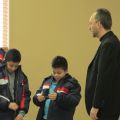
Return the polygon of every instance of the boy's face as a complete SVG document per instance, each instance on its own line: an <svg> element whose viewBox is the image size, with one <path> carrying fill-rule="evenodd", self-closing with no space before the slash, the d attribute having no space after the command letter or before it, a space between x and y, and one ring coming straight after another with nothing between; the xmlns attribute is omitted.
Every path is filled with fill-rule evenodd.
<svg viewBox="0 0 120 120"><path fill-rule="evenodd" d="M9 61L11 62L7 62L7 70L10 72L15 72L19 65L19 62L15 62Z"/></svg>
<svg viewBox="0 0 120 120"><path fill-rule="evenodd" d="M53 68L53 76L55 79L55 80L59 81L61 79L67 74L67 70L65 70L61 68Z"/></svg>

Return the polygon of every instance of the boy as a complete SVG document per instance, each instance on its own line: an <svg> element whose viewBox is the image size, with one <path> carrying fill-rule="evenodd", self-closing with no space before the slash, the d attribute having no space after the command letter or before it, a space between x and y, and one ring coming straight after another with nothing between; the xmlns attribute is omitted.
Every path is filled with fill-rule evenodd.
<svg viewBox="0 0 120 120"><path fill-rule="evenodd" d="M21 69L21 66L19 65L21 60L21 55L19 51L15 49L11 49L9 50L8 50L5 56L5 60L0 67L0 119L3 120L23 120L23 118L28 111L29 108L30 98L31 93L29 89L28 80L26 76Z"/></svg>
<svg viewBox="0 0 120 120"><path fill-rule="evenodd" d="M0 49L0 62L1 64L4 60L5 53L7 52L8 48L7 47L3 47L1 48Z"/></svg>
<svg viewBox="0 0 120 120"><path fill-rule="evenodd" d="M73 116L75 111L76 106L78 105L81 97L80 92L81 88L80 85L76 79L71 76L68 72L68 65L67 61L64 57L60 56L58 56L54 58L52 62L53 75L49 76L50 77L45 78L39 90L38 90L33 98L33 100L34 104L40 107L36 120L73 120Z"/></svg>

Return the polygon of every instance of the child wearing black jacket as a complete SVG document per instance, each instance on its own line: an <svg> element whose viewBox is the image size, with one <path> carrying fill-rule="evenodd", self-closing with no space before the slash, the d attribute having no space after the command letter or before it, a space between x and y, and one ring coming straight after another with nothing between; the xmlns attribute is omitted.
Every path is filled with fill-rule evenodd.
<svg viewBox="0 0 120 120"><path fill-rule="evenodd" d="M80 85L76 79L71 76L68 72L68 65L67 61L64 57L60 56L58 56L53 59L52 64L53 74L50 76L44 79L42 84L40 88L37 91L33 98L33 101L36 106L40 107L36 120L73 120L74 113L77 105L78 105L80 101L81 95L80 93L81 89Z"/></svg>
<svg viewBox="0 0 120 120"><path fill-rule="evenodd" d="M27 113L29 109L30 99L30 97L31 93L29 89L29 85L27 77L23 72L20 65L19 65L21 60L21 56L20 52L16 49L9 49L5 55L5 61L1 63L0 68L0 120L23 120L24 117Z"/></svg>

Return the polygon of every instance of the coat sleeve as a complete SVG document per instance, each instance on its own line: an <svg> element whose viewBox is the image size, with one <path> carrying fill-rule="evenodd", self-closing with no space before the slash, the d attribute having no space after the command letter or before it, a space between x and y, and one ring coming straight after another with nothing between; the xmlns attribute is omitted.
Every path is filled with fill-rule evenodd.
<svg viewBox="0 0 120 120"><path fill-rule="evenodd" d="M77 106L79 104L81 97L81 93L80 95L81 89L81 87L79 83L74 83L69 93L68 94L62 93L58 93L56 101L56 105L57 104L61 107L66 109L70 109Z"/></svg>
<svg viewBox="0 0 120 120"><path fill-rule="evenodd" d="M3 97L0 93L0 110L4 111L9 109L8 108L8 107L10 103L10 100L4 96Z"/></svg>
<svg viewBox="0 0 120 120"><path fill-rule="evenodd" d="M44 80L43 82L39 89L38 89L33 97L33 103L37 106L41 107L43 105L44 101L43 102L39 102L38 99L39 94L40 95L42 91L42 87L44 83Z"/></svg>
<svg viewBox="0 0 120 120"><path fill-rule="evenodd" d="M95 92L94 96L93 105L95 108L101 108L102 106L102 101L109 98L112 88L112 81L114 78L114 74L116 70L115 71L116 66L115 61L116 63L115 58L115 54L116 54L114 50L115 50L114 48L114 44L110 43L107 43L103 45L101 49L99 58L98 67L97 83L96 85Z"/></svg>
<svg viewBox="0 0 120 120"><path fill-rule="evenodd" d="M8 83L5 83L5 82L4 78L0 78L0 110L5 111L3 110L8 110L9 102L10 104L10 99L7 97L6 96L5 92L4 92Z"/></svg>

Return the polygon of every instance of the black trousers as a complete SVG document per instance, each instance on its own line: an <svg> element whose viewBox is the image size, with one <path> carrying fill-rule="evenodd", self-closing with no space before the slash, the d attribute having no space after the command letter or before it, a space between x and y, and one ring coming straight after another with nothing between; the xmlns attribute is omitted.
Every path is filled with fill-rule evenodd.
<svg viewBox="0 0 120 120"><path fill-rule="evenodd" d="M118 115L116 116L115 116L111 118L101 118L97 120L118 120L119 119L119 115Z"/></svg>

